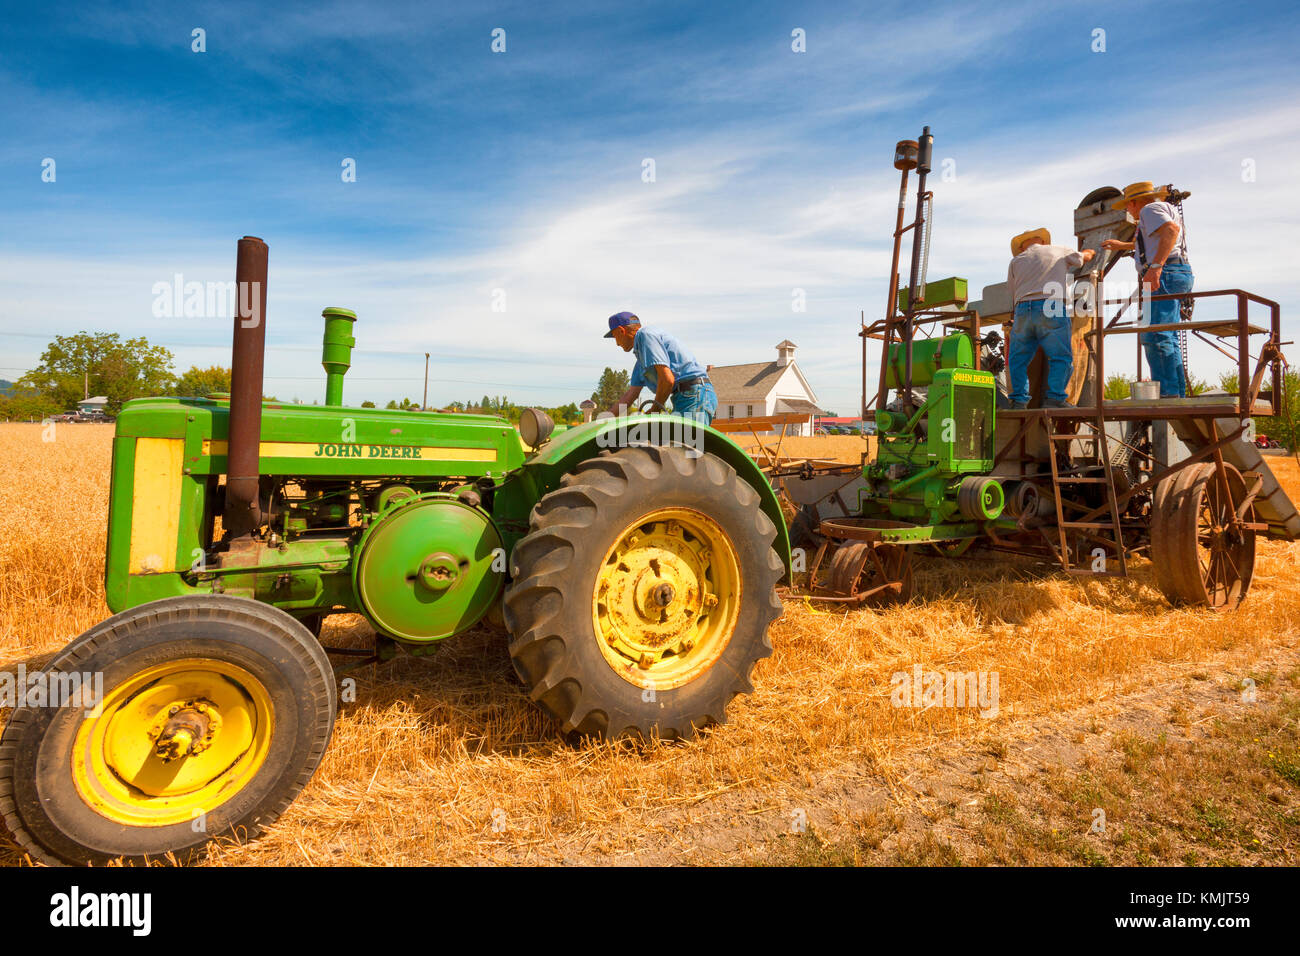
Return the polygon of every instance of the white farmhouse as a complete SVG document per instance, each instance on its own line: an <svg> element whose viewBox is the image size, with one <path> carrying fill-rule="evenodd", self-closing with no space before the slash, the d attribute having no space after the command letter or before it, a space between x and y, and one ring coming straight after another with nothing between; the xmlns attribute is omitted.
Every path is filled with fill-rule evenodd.
<svg viewBox="0 0 1300 956"><path fill-rule="evenodd" d="M796 345L787 339L776 345L777 357L775 361L726 366L709 366L708 375L718 396L718 409L715 419L759 418L780 415L799 415L806 420L797 425L786 425L786 435L813 435L815 416L826 414L819 409L815 394L792 358ZM760 434L774 430L760 426L755 429Z"/></svg>
<svg viewBox="0 0 1300 956"><path fill-rule="evenodd" d="M77 402L78 410L84 414L91 414L97 412L105 412L108 402L107 396L96 396Z"/></svg>

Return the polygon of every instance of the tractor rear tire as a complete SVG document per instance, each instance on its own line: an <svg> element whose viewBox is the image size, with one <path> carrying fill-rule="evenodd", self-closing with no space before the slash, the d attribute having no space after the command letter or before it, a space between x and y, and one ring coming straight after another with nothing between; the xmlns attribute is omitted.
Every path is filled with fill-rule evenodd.
<svg viewBox="0 0 1300 956"><path fill-rule="evenodd" d="M755 662L772 654L767 628L783 611L776 589L784 565L773 546L777 529L761 509L759 494L720 458L679 448L649 446L610 451L581 463L533 508L530 533L514 547L504 607L512 660L532 699L554 718L563 733L612 739L626 736L690 739L702 727L725 722L727 705L737 694L753 692L750 675Z"/></svg>
<svg viewBox="0 0 1300 956"><path fill-rule="evenodd" d="M163 599L117 614L74 640L44 669L45 675L102 675L102 692L91 709L86 699L61 699L58 706L25 705L13 712L0 740L0 813L9 832L35 860L49 864L186 863L202 857L206 843L215 838L252 839L280 815L312 777L329 743L337 708L334 674L323 649L304 625L282 610L249 599L211 594Z"/></svg>

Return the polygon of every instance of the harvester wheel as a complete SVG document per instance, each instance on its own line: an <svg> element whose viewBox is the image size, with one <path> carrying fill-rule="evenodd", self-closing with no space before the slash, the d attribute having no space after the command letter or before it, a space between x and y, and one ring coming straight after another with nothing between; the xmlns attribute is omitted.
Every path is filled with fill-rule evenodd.
<svg viewBox="0 0 1300 956"><path fill-rule="evenodd" d="M1226 493L1212 463L1192 464L1161 482L1155 494L1151 534L1151 559L1155 563L1158 586L1172 603L1207 607L1221 611L1237 607L1244 600L1252 580L1255 557L1255 531L1231 527L1236 513L1246 500L1246 483L1237 469L1225 462ZM1242 520L1253 521L1253 507L1246 506Z"/></svg>
<svg viewBox="0 0 1300 956"><path fill-rule="evenodd" d="M199 857L210 839L250 840L280 815L312 776L329 742L337 707L334 677L323 649L303 624L281 610L249 599L213 595L170 598L135 607L107 620L71 642L45 670L47 689L62 688L57 706L28 704L14 711L0 740L0 812L10 833L38 862L70 864L188 862ZM69 693L77 676L83 693Z"/></svg>
<svg viewBox="0 0 1300 956"><path fill-rule="evenodd" d="M915 592L910 551L905 546L893 544L872 545L865 542L853 542L840 545L832 559L829 582L832 591L840 596L851 597L861 594L870 594L861 602L866 606L880 608L908 602Z"/></svg>
<svg viewBox="0 0 1300 956"><path fill-rule="evenodd" d="M625 735L688 738L705 725L724 722L726 706L737 694L751 692L750 673L756 661L771 654L767 630L783 609L775 589L784 565L773 547L777 529L761 509L758 493L720 458L675 447L627 448L584 461L533 508L530 533L514 547L504 609L512 660L532 699L555 719L563 732L613 739Z"/></svg>
<svg viewBox="0 0 1300 956"><path fill-rule="evenodd" d="M1160 481L1153 490L1150 523L1150 547L1149 556L1152 562L1158 588L1172 603L1182 603L1174 578L1172 549L1177 547L1171 524L1176 513L1176 502L1182 498L1181 492L1195 469L1189 466Z"/></svg>

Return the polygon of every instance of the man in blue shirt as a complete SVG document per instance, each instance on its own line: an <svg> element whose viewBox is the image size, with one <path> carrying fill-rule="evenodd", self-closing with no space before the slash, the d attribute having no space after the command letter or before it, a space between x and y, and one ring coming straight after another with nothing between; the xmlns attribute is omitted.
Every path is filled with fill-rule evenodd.
<svg viewBox="0 0 1300 956"><path fill-rule="evenodd" d="M664 331L642 326L636 314L624 311L609 317L606 338L612 338L626 352L633 352L636 359L629 381L629 387L618 402L618 406L632 406L644 386L653 389L655 396L651 412L663 411L671 397L673 414L710 425L717 408L717 396L704 367L681 344L675 337Z"/></svg>

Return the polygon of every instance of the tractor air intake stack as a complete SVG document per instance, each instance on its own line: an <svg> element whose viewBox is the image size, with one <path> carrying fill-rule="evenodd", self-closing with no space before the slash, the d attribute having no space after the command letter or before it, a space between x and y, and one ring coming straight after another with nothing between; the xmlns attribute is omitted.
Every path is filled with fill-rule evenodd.
<svg viewBox="0 0 1300 956"><path fill-rule="evenodd" d="M343 380L350 366L351 353L356 341L351 332L357 317L354 312L340 308L330 307L323 310L322 315L325 320L323 343L322 364L327 374L325 406L342 406Z"/></svg>
<svg viewBox="0 0 1300 956"><path fill-rule="evenodd" d="M236 307L233 335L226 491L223 524L231 539L251 536L261 524L259 497L259 467L265 334L266 289L269 250L260 238L246 236L238 242L236 273Z"/></svg>

